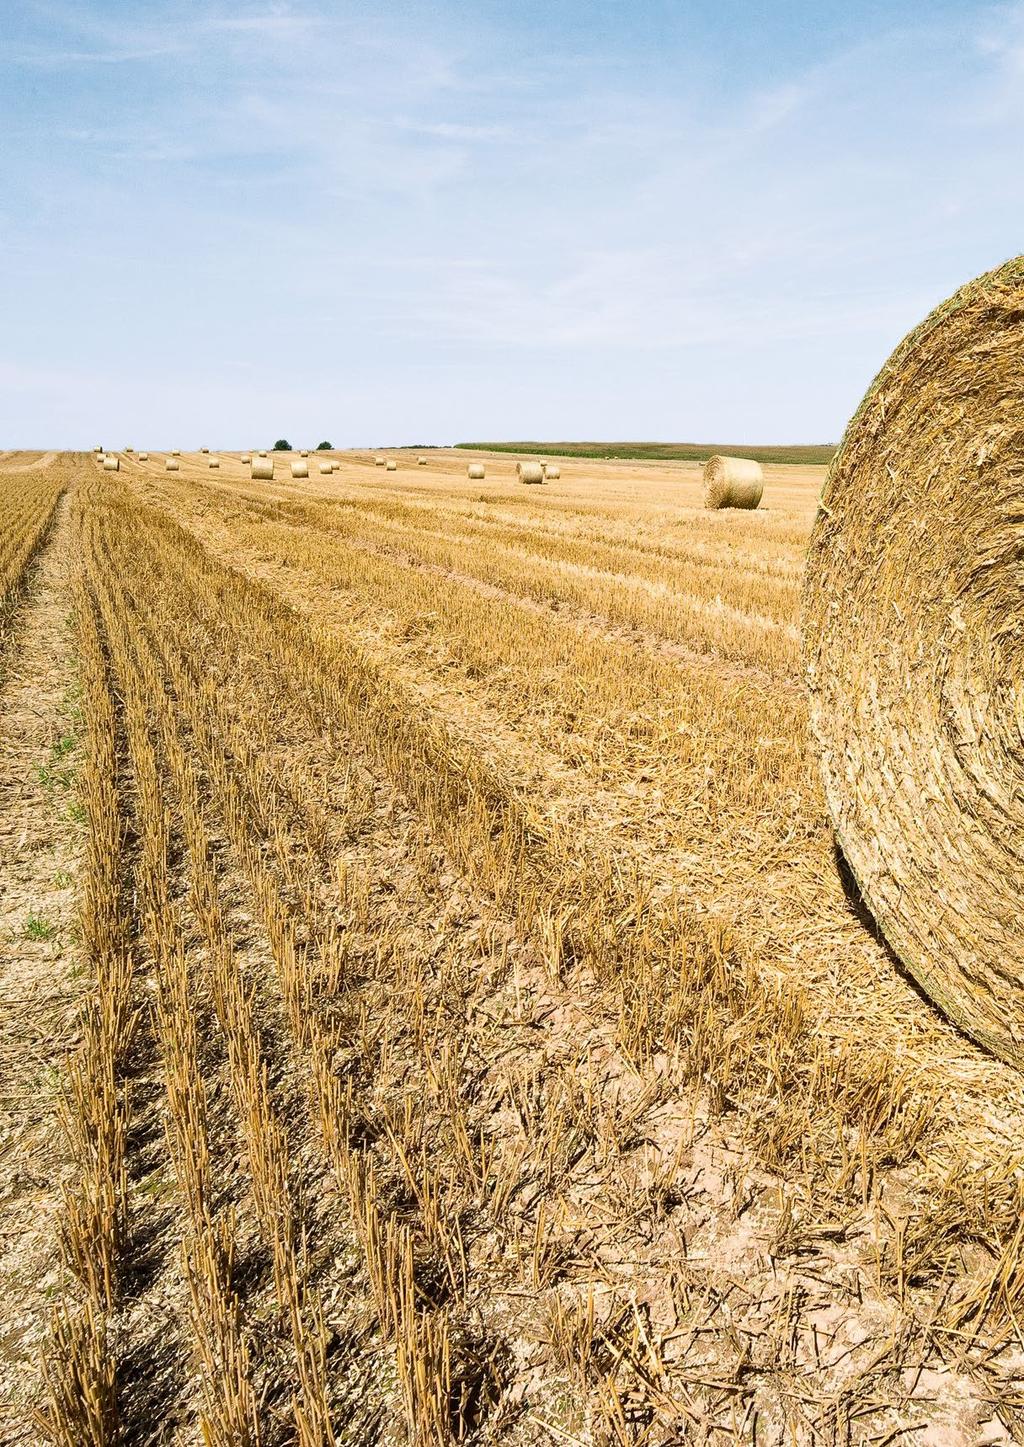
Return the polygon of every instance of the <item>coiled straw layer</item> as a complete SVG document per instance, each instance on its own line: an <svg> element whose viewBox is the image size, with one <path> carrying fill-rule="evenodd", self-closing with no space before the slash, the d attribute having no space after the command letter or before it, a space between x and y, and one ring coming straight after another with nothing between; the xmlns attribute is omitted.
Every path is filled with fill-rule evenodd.
<svg viewBox="0 0 1024 1447"><path fill-rule="evenodd" d="M764 482L762 467L757 462L746 459L713 454L706 462L703 475L705 508L714 509L729 508L755 509L760 505Z"/></svg>
<svg viewBox="0 0 1024 1447"><path fill-rule="evenodd" d="M827 801L840 847L875 919L904 965L953 1021L1002 1058L1024 1068L1024 934L1019 923L1024 888L1024 604L1021 589L1024 546L1024 256L962 287L904 340L880 372L853 418L830 469L810 544L803 602L804 647L813 737L819 751Z"/></svg>

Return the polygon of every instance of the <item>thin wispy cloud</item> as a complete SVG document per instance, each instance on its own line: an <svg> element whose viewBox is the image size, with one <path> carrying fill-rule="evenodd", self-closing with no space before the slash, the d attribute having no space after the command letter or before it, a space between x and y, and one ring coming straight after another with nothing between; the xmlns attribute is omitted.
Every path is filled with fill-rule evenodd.
<svg viewBox="0 0 1024 1447"><path fill-rule="evenodd" d="M78 403L55 406L52 337L94 414L117 416L129 405L156 428L164 409L221 422L229 437L253 434L257 421L284 407L278 430L327 432L342 439L543 431L544 418L573 420L582 431L798 439L835 437L897 337L957 283L1019 248L1024 202L1014 180L1024 108L1024 5L896 1L865 24L849 6L807 4L751 15L743 28L718 6L479 4L305 0L235 5L222 0L14 0L0 63L0 111L10 143L0 160L6 269L0 275L1 357L19 378L13 428L62 424L69 443ZM97 365L96 341L114 320L130 323L131 364Z"/></svg>

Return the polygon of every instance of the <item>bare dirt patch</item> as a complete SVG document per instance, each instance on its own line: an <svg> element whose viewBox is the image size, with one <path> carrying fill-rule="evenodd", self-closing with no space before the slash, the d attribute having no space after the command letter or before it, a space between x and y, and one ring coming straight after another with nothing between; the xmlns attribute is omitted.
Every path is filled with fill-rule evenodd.
<svg viewBox="0 0 1024 1447"><path fill-rule="evenodd" d="M48 1324L49 1306L60 1271L58 1218L62 1186L70 1171L58 1122L63 1057L74 1036L78 993L75 886L82 844L72 787L79 739L73 635L69 623L71 577L74 564L64 501L60 503L51 540L38 560L20 616L8 645L0 693L0 1216L0 1285L5 1305L0 1354L3 1438L10 1444L38 1441L38 1429L28 1418L39 1387L38 1350Z"/></svg>

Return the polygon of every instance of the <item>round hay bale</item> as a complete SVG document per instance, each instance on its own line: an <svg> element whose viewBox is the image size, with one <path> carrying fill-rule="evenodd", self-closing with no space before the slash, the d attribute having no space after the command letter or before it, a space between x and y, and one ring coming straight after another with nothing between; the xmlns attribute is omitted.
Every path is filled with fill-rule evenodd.
<svg viewBox="0 0 1024 1447"><path fill-rule="evenodd" d="M376 456L374 459L374 466L385 466L386 459L382 456Z"/></svg>
<svg viewBox="0 0 1024 1447"><path fill-rule="evenodd" d="M292 478L304 478L309 476L308 464L304 459L300 458L291 462L290 470Z"/></svg>
<svg viewBox="0 0 1024 1447"><path fill-rule="evenodd" d="M397 462L393 459L388 459L386 463L386 471L392 472L397 470Z"/></svg>
<svg viewBox="0 0 1024 1447"><path fill-rule="evenodd" d="M304 451L300 451L300 458L308 458L309 454L307 450L302 450Z"/></svg>
<svg viewBox="0 0 1024 1447"><path fill-rule="evenodd" d="M181 454L179 449L174 449L170 455L173 457L178 458Z"/></svg>
<svg viewBox="0 0 1024 1447"><path fill-rule="evenodd" d="M251 454L242 454L239 459L242 464L247 465L251 463Z"/></svg>
<svg viewBox="0 0 1024 1447"><path fill-rule="evenodd" d="M96 445L93 450L95 454L103 455L104 451L102 445Z"/></svg>
<svg viewBox="0 0 1024 1447"><path fill-rule="evenodd" d="M149 461L149 455L148 451L141 451L138 455L138 460L143 461Z"/></svg>
<svg viewBox="0 0 1024 1447"><path fill-rule="evenodd" d="M173 454L165 458L165 470L175 472L180 471L180 462L177 456Z"/></svg>
<svg viewBox="0 0 1024 1447"><path fill-rule="evenodd" d="M104 470L113 471L119 471L119 458L115 455L105 455L103 458L103 466Z"/></svg>
<svg viewBox="0 0 1024 1447"><path fill-rule="evenodd" d="M259 451L257 455L261 458L267 458L268 456L267 451Z"/></svg>
<svg viewBox="0 0 1024 1447"><path fill-rule="evenodd" d="M337 473L340 469L340 462L337 460L332 460L331 467L333 473Z"/></svg>
<svg viewBox="0 0 1024 1447"><path fill-rule="evenodd" d="M321 475L332 475L334 470L334 465L329 462L320 462L318 470Z"/></svg>
<svg viewBox="0 0 1024 1447"><path fill-rule="evenodd" d="M427 458L422 456L417 458L417 466L425 466L427 463Z"/></svg>
<svg viewBox="0 0 1024 1447"><path fill-rule="evenodd" d="M713 454L705 464L703 476L704 486L704 506L709 509L736 508L752 510L758 507L762 497L764 481L761 465L751 460Z"/></svg>
<svg viewBox="0 0 1024 1447"><path fill-rule="evenodd" d="M560 466L556 464L548 464L544 465L545 480L555 479L556 480L560 479Z"/></svg>
<svg viewBox="0 0 1024 1447"><path fill-rule="evenodd" d="M518 462L516 466L516 474L518 482L526 484L541 484L545 480L543 467L539 462L530 461L526 462Z"/></svg>
<svg viewBox="0 0 1024 1447"><path fill-rule="evenodd" d="M485 478L485 467L483 463L475 462L469 464L467 468L467 475L470 479L477 480L481 480Z"/></svg>
<svg viewBox="0 0 1024 1447"><path fill-rule="evenodd" d="M252 480L274 480L274 460L265 454L260 454L251 461L250 475Z"/></svg>
<svg viewBox="0 0 1024 1447"><path fill-rule="evenodd" d="M810 543L803 597L803 639L812 736L819 753L828 808L843 855L874 918L905 967L947 1015L989 1050L1024 1068L1024 935L1019 924L1024 881L1023 697L1019 681L1022 631L1021 538L1024 461L1024 256L964 286L928 316L896 349L868 390L829 469Z"/></svg>
<svg viewBox="0 0 1024 1447"><path fill-rule="evenodd" d="M125 455L134 453L134 447L128 446L124 448Z"/></svg>
<svg viewBox="0 0 1024 1447"><path fill-rule="evenodd" d="M208 461L208 467L212 469L220 469L220 461L219 457L213 457L211 456Z"/></svg>

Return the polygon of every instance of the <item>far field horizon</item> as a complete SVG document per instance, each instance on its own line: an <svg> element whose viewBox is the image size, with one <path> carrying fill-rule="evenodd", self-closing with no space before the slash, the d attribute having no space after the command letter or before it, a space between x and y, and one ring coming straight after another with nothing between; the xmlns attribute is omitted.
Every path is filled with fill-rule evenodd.
<svg viewBox="0 0 1024 1447"><path fill-rule="evenodd" d="M483 452L545 454L562 457L600 460L705 462L715 454L738 455L763 463L827 465L831 460L839 444L775 444L624 441L558 441L525 440L521 441L481 441L446 443L402 442L321 446L299 442L284 451L374 452L387 451L447 451L458 450ZM9 447L4 451L93 451L96 444L79 448ZM250 450L250 444L241 446L221 447L206 450L233 452ZM159 452L169 451L168 447L142 443L141 448ZM140 443L134 442L110 451L140 450ZM186 452L203 451L204 444L183 447ZM261 444L267 450L275 450L273 441Z"/></svg>

